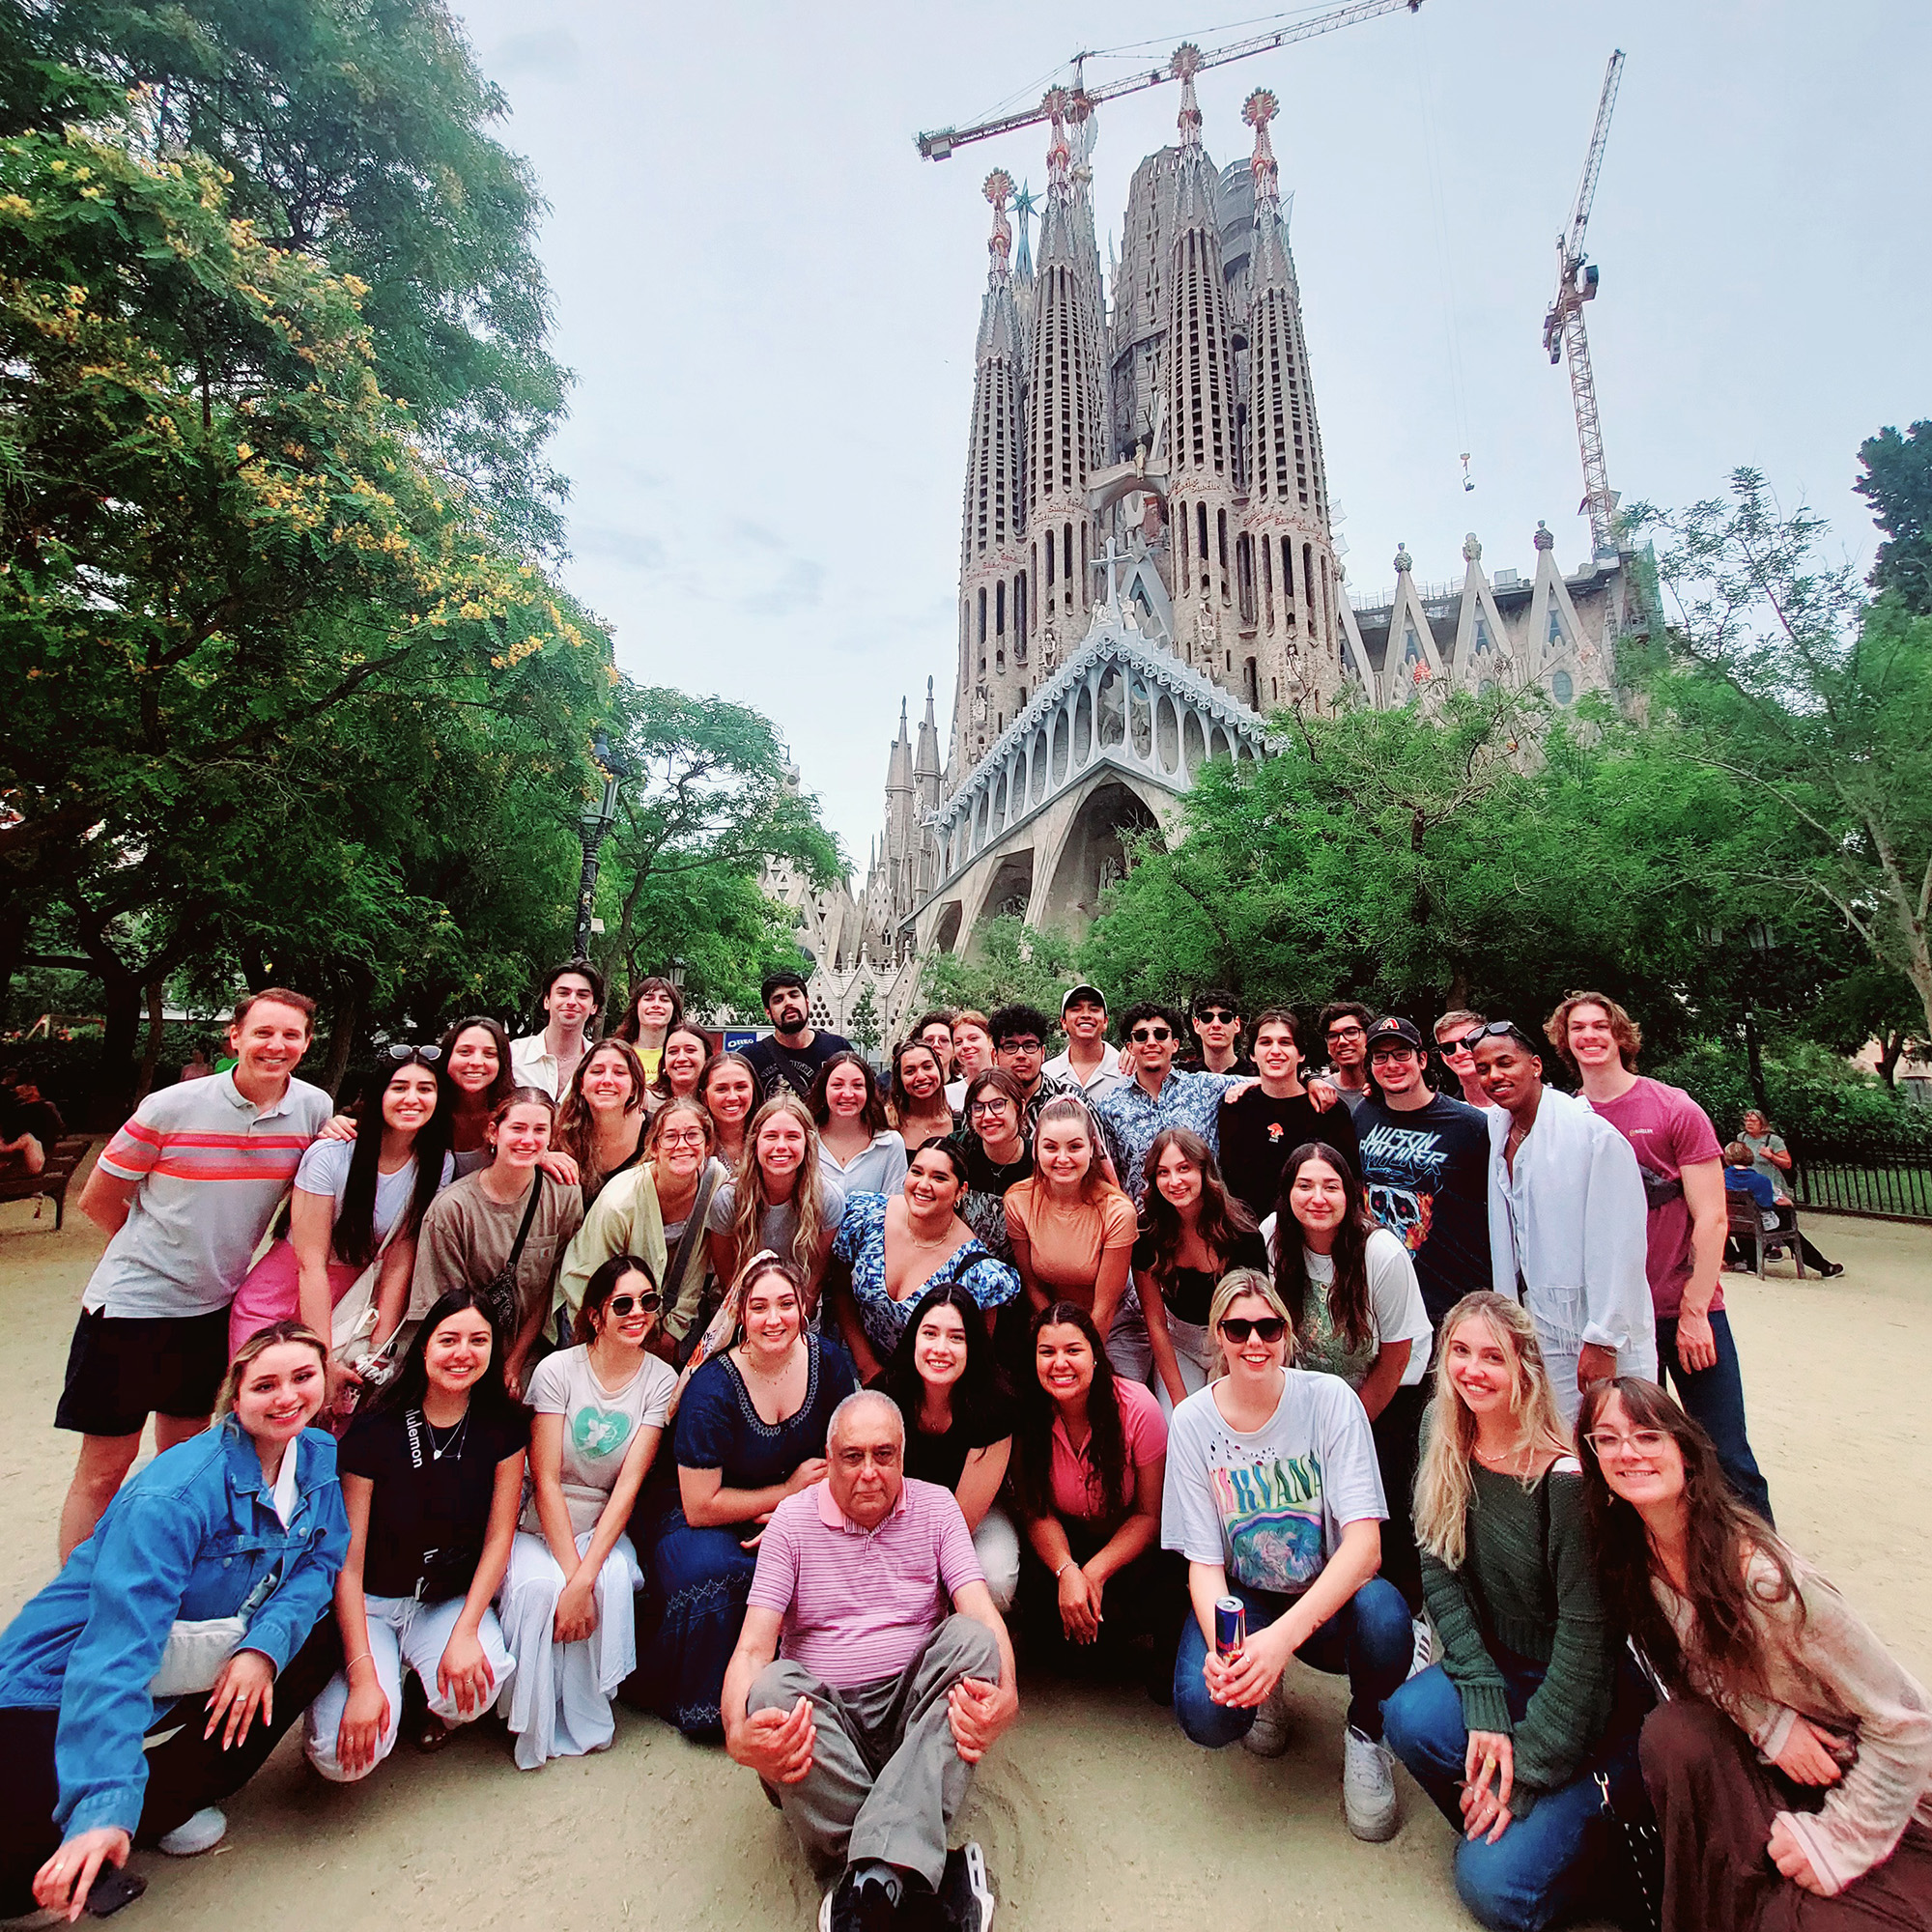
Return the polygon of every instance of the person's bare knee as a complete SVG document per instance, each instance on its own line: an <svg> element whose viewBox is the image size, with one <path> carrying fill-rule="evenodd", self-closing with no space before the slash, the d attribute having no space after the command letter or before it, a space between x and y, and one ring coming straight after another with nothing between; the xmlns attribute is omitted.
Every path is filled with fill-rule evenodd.
<svg viewBox="0 0 1932 1932"><path fill-rule="evenodd" d="M156 1413L154 1420L157 1453L190 1439L207 1430L211 1420L211 1416L180 1417Z"/></svg>

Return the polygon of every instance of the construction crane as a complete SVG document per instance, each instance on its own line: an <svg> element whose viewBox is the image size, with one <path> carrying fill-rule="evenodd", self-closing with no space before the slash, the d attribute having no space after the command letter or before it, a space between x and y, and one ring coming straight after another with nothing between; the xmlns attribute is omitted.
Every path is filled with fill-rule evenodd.
<svg viewBox="0 0 1932 1932"><path fill-rule="evenodd" d="M1613 520L1618 497L1609 488L1592 369L1582 309L1598 293L1599 269L1584 256L1583 244L1625 57L1621 49L1612 52L1604 81L1594 128L1568 230L1557 238L1559 265L1555 298L1544 320L1544 345L1552 364L1567 355L1586 491L1580 509L1589 519L1594 555L1614 554L1619 551Z"/></svg>
<svg viewBox="0 0 1932 1932"><path fill-rule="evenodd" d="M947 128L919 133L914 139L923 158L946 160L957 147L1054 119L1057 106L1059 117L1078 125L1085 122L1099 103L1178 78L1179 49L1167 66L1144 71L1087 89L1084 83L1084 62L1105 50L1088 50L1071 57L1074 78L1071 89L1052 88L1038 104L962 128ZM1353 0L1349 4L1264 34L1203 52L1192 48L1197 71L1271 50L1398 11L1417 12L1422 0Z"/></svg>

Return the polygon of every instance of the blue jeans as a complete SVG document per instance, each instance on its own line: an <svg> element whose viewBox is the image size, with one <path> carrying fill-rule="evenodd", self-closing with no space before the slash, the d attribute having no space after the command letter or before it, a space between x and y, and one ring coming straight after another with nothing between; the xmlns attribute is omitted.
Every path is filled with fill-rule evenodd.
<svg viewBox="0 0 1932 1932"><path fill-rule="evenodd" d="M1586 1913L1601 1918L1621 1899L1626 1879L1626 1858L1615 1822L1605 1813L1595 1774L1604 1771L1626 1806L1642 1806L1636 1728L1620 1717L1570 1782L1539 1795L1527 1816L1515 1818L1495 1844L1465 1839L1460 1804L1468 1735L1458 1691L1439 1663L1401 1685L1385 1705L1386 1742L1458 1833L1454 1873L1460 1897L1478 1922L1498 1932L1535 1932ZM1519 1659L1499 1659L1512 1721L1520 1724L1545 1669Z"/></svg>
<svg viewBox="0 0 1932 1932"><path fill-rule="evenodd" d="M1381 1702L1403 1682L1411 1662L1414 1629L1400 1590L1378 1576L1365 1582L1345 1606L1313 1633L1294 1654L1302 1662L1328 1674L1348 1674L1350 1686L1350 1722L1373 1740L1382 1736ZM1181 1727L1190 1742L1219 1749L1242 1738L1254 1726L1256 1708L1220 1705L1210 1697L1204 1680L1208 1644L1191 1607L1181 1632L1174 1671L1174 1702ZM1231 1582L1229 1590L1245 1604L1250 1635L1271 1624L1290 1607L1293 1598L1250 1589Z"/></svg>
<svg viewBox="0 0 1932 1932"><path fill-rule="evenodd" d="M1718 1358L1706 1371L1685 1372L1677 1353L1677 1319L1658 1320L1659 1381L1663 1382L1666 1373L1684 1408L1712 1437L1722 1471L1735 1495L1771 1524L1773 1520L1767 1486L1748 1442L1739 1359L1726 1313L1719 1308L1709 1316Z"/></svg>

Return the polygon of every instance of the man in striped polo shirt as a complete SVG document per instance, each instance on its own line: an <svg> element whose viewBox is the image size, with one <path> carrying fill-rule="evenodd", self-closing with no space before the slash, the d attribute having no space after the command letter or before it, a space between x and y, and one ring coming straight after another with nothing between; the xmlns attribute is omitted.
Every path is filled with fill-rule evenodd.
<svg viewBox="0 0 1932 1932"><path fill-rule="evenodd" d="M89 1536L136 1458L148 1416L154 1414L156 1449L165 1449L206 1429L226 1365L228 1307L295 1176L302 1152L330 1116L333 1104L325 1090L291 1078L311 1039L315 1002L298 993L272 987L240 1002L227 1035L237 1065L209 1079L181 1083L150 1094L99 1156L80 1200L81 1209L112 1237L85 1289L55 1423L84 1437L59 1526L61 1560Z"/></svg>
<svg viewBox="0 0 1932 1932"><path fill-rule="evenodd" d="M1016 1673L1008 1632L993 1604L957 1502L945 1488L903 1476L904 1423L896 1405L878 1391L860 1391L838 1405L828 1429L826 1479L781 1500L763 1533L743 1629L720 1697L728 1753L763 1778L823 1882L837 1878L820 1914L821 1932L886 1932L914 1894L937 1891L948 1875L948 1833L979 1760L1017 1715ZM981 1932L992 1905L976 1848L970 1848L952 1916Z"/></svg>

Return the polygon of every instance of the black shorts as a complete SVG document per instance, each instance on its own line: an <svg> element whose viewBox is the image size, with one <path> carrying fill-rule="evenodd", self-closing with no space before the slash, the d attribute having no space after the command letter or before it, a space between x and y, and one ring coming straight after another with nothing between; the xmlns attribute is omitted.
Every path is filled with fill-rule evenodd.
<svg viewBox="0 0 1932 1932"><path fill-rule="evenodd" d="M64 1390L56 1411L55 1427L86 1435L110 1437L138 1435L152 1412L184 1419L205 1418L211 1413L228 1364L228 1309L198 1316L174 1318L111 1318L102 1312L81 1312L71 1347Z"/></svg>

